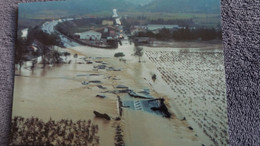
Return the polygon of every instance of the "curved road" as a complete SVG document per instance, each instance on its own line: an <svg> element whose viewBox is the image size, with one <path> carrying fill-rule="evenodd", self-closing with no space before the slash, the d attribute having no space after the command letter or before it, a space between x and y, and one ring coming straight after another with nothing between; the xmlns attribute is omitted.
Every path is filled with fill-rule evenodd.
<svg viewBox="0 0 260 146"><path fill-rule="evenodd" d="M49 34L55 33L59 33L58 34L63 44L66 48L72 47L79 46L79 44L70 40L64 35L60 33L56 30L55 31L55 26L60 22L69 21L73 20L72 18L68 18L66 19L62 19L58 20L48 21L43 24L41 28L42 28L43 31Z"/></svg>

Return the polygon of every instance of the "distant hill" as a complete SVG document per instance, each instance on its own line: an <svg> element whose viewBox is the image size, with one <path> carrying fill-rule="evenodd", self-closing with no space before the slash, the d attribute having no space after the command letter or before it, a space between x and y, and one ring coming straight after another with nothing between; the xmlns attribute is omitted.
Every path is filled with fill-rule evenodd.
<svg viewBox="0 0 260 146"><path fill-rule="evenodd" d="M116 8L120 12L128 12L126 11L133 12L159 12L176 13L180 12L185 13L220 13L220 0L68 0L66 1L40 2L28 3L23 3L19 4L19 18L29 18L36 19L40 17L51 16L55 17L56 16L60 17L65 16L69 16L81 14L101 13L105 11L107 15L110 11L112 16L112 9Z"/></svg>
<svg viewBox="0 0 260 146"><path fill-rule="evenodd" d="M148 4L152 2L153 1L155 0L126 0L127 2L137 5L143 6Z"/></svg>
<svg viewBox="0 0 260 146"><path fill-rule="evenodd" d="M136 5L135 5L131 3L126 0L75 0L68 0L66 1L61 1L43 2L23 3L22 2L19 6L19 16L21 16L35 14L35 15L41 13L48 14L48 12L56 12L58 16L58 14L66 16L71 15L83 14L88 13L95 13L107 11L105 12L111 12L111 16L112 14L112 9L116 8L121 11L126 11L130 9L136 8Z"/></svg>
<svg viewBox="0 0 260 146"><path fill-rule="evenodd" d="M153 1L147 5L137 8L141 11L158 12L179 13L177 12L186 13L220 13L220 0L155 0Z"/></svg>

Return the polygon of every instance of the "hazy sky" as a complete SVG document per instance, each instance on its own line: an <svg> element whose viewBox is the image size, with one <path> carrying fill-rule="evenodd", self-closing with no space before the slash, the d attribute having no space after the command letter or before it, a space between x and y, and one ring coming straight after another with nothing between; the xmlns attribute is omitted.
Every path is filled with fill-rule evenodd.
<svg viewBox="0 0 260 146"><path fill-rule="evenodd" d="M91 13L108 12L113 11L111 10L115 8L120 11L147 12L156 12L179 13L220 13L220 0L161 0L133 0L135 1L127 0L69 0L65 1L45 2L21 3L19 5L19 16L30 17L35 14L49 15L52 14L68 16L69 15L74 15L87 13ZM147 5L140 5L145 4Z"/></svg>

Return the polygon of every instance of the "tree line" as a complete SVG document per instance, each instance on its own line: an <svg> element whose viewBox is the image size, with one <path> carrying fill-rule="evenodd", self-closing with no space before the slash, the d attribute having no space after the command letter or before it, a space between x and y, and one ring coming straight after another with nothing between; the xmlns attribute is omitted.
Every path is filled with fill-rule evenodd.
<svg viewBox="0 0 260 146"><path fill-rule="evenodd" d="M222 35L221 30L218 30L214 28L207 28L191 29L188 27L185 28L176 30L173 30L175 31L168 29L164 28L158 31L160 32L156 33L155 33L151 31L140 32L135 35L135 37L147 37L154 38L158 40L168 40L172 39L181 41L182 40L201 40L205 41L217 39L222 39Z"/></svg>
<svg viewBox="0 0 260 146"><path fill-rule="evenodd" d="M150 24L162 24L175 25L184 26L188 24L190 25L194 25L193 19L173 19L167 20L161 18L154 20L150 20Z"/></svg>
<svg viewBox="0 0 260 146"><path fill-rule="evenodd" d="M124 18L121 19L121 21L124 27L124 30L128 33L130 33L130 30L131 26L138 25L156 24L173 25L185 26L189 26L194 25L193 19L174 19L166 20L162 18L149 20L151 19L145 16L137 16L139 17L135 18L130 17L126 19Z"/></svg>
<svg viewBox="0 0 260 146"><path fill-rule="evenodd" d="M56 63L60 62L60 55L57 51L53 49L53 46L62 46L61 40L60 40L59 36L58 36L54 34L49 34L41 30L40 26L36 26L36 27L28 29L28 33L27 38L23 38L19 35L17 36L15 54L15 64L19 64L20 68L20 70L22 66L25 61L28 61L38 57L41 56L42 58L43 67L51 60Z"/></svg>

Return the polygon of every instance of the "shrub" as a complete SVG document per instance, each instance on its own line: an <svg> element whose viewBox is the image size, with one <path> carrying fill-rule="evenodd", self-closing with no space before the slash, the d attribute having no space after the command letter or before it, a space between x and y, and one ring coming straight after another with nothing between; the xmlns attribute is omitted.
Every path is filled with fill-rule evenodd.
<svg viewBox="0 0 260 146"><path fill-rule="evenodd" d="M117 52L119 53L115 53L114 56L115 57L124 57L126 55L122 52Z"/></svg>

